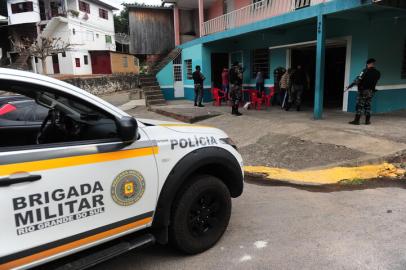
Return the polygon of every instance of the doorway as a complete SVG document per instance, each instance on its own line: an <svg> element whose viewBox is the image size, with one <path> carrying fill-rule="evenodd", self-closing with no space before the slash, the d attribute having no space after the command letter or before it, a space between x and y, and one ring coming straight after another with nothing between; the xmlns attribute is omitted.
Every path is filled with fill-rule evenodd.
<svg viewBox="0 0 406 270"><path fill-rule="evenodd" d="M54 54L53 56L52 54L52 58L53 68L54 74L59 74L60 72L59 63L58 54Z"/></svg>
<svg viewBox="0 0 406 270"><path fill-rule="evenodd" d="M174 87L174 97L176 98L180 98L184 97L184 91L183 74L182 55L183 54L179 54L173 61L173 67Z"/></svg>
<svg viewBox="0 0 406 270"><path fill-rule="evenodd" d="M326 48L325 59L325 72L324 95L323 107L333 109L342 109L343 104L345 77L346 51L346 46L338 45L331 45ZM295 48L291 49L291 65L294 69L297 65L301 65L308 75L310 80L310 88L305 91L303 95L303 105L313 107L314 105L315 86L316 54L316 46L309 46L311 47Z"/></svg>
<svg viewBox="0 0 406 270"><path fill-rule="evenodd" d="M222 79L221 75L222 71L224 68L228 68L229 64L229 58L228 53L213 53L211 56L211 70L212 86L216 87L221 89L222 83Z"/></svg>

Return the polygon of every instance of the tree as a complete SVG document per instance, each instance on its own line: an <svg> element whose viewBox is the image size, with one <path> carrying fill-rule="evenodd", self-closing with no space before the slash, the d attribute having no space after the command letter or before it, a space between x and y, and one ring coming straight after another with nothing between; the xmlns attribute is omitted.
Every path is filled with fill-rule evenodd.
<svg viewBox="0 0 406 270"><path fill-rule="evenodd" d="M117 33L123 33L128 34L129 32L129 12L127 7L123 7L125 8L117 15L114 15L114 19L115 31Z"/></svg>
<svg viewBox="0 0 406 270"><path fill-rule="evenodd" d="M42 66L42 73L47 74L46 58L50 56L59 54L60 53L64 53L71 48L72 44L64 42L61 38L47 37L40 36L34 41L27 38L25 39L16 46L20 52L27 52L31 57L35 57L41 60Z"/></svg>

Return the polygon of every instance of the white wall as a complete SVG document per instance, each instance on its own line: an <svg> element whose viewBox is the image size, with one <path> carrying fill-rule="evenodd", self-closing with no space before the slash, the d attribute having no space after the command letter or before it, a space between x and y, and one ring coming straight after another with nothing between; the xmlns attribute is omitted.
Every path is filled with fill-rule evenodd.
<svg viewBox="0 0 406 270"><path fill-rule="evenodd" d="M66 51L66 57L63 57L62 54L58 54L58 58L59 64L60 74L77 75L88 75L92 74L91 60L90 55L87 51ZM54 73L53 65L52 60L52 56L46 58L47 68L47 75L53 75ZM42 64L41 60L38 59L38 63L36 64L37 72L43 74ZM76 63L75 58L80 58L80 67L76 67ZM88 57L88 63L86 66L84 63L84 57L86 54Z"/></svg>
<svg viewBox="0 0 406 270"><path fill-rule="evenodd" d="M96 4L91 1L88 1L84 0L83 2L89 3L90 7L90 14L87 14L89 19L85 20L83 18L86 13L81 11L80 12L78 7L77 10L79 11L79 15L77 19L83 23L91 25L96 28L109 32L114 32L114 23L113 14L111 10L109 10L105 7ZM108 11L108 20L99 17L99 8L103 9Z"/></svg>
<svg viewBox="0 0 406 270"><path fill-rule="evenodd" d="M38 0L29 0L34 3L33 4L33 12L26 12L13 14L11 8L11 4L13 4L23 2L27 2L24 0L7 0L7 7L9 18L9 23L10 25L17 24L28 23L32 23L39 22L40 20L40 12L39 7ZM3 1L5 0L0 0Z"/></svg>
<svg viewBox="0 0 406 270"><path fill-rule="evenodd" d="M115 51L115 47L114 32L105 31L91 26L92 25L82 24L79 23L75 20L69 20L69 24L68 26L70 34L70 43L75 44L75 48L81 49L92 50L110 50ZM106 35L111 36L112 41L110 44L106 43ZM73 34L74 30L75 28L75 34Z"/></svg>
<svg viewBox="0 0 406 270"><path fill-rule="evenodd" d="M47 74L50 75L54 74L53 66L52 61L52 57L47 57L46 61L47 69ZM38 61L38 63L36 63L37 73L43 74L42 62L39 58Z"/></svg>
<svg viewBox="0 0 406 270"><path fill-rule="evenodd" d="M73 73L75 75L87 75L92 74L91 60L90 55L87 51L71 51L70 53L72 61ZM76 67L75 58L79 58L80 60L80 67ZM87 55L88 57L88 65L85 65L84 62L84 55Z"/></svg>

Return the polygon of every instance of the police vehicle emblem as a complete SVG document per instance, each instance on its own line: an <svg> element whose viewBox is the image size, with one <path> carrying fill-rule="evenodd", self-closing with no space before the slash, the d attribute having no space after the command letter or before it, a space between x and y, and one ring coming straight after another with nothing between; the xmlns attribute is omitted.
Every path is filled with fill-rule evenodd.
<svg viewBox="0 0 406 270"><path fill-rule="evenodd" d="M140 200L144 193L145 189L145 182L144 178L138 171L132 170L127 170L120 173L114 180L112 184L111 191L111 196L115 203L122 206L129 206L135 203Z"/></svg>

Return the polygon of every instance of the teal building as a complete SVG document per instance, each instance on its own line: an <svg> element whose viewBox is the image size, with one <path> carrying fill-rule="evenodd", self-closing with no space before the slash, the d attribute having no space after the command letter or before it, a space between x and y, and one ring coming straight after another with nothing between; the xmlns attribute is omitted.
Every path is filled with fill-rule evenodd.
<svg viewBox="0 0 406 270"><path fill-rule="evenodd" d="M349 85L365 66L366 59L373 57L377 60L377 67L382 74L372 106L374 113L387 112L406 108L406 5L406 1L388 0L333 0L327 1L315 0L280 0L277 6L278 0L249 1L238 9L213 15L212 6L205 6L199 1L199 7L204 9L200 16L200 31L199 36L178 46L182 50L179 56L158 72L157 78L166 99L193 99L194 93L191 75L196 65L200 65L205 76L205 101L211 101L210 89L221 84L221 69L238 60L244 67L244 88L255 88L255 71L261 69L266 75L266 87L274 86L273 71L279 67L290 68L300 64L305 68L311 80L311 87L305 94L305 105L313 108L315 119L321 119L324 108L338 109L350 112L354 111L357 94L356 87L344 93L345 86ZM217 1L210 1L214 6Z"/></svg>

